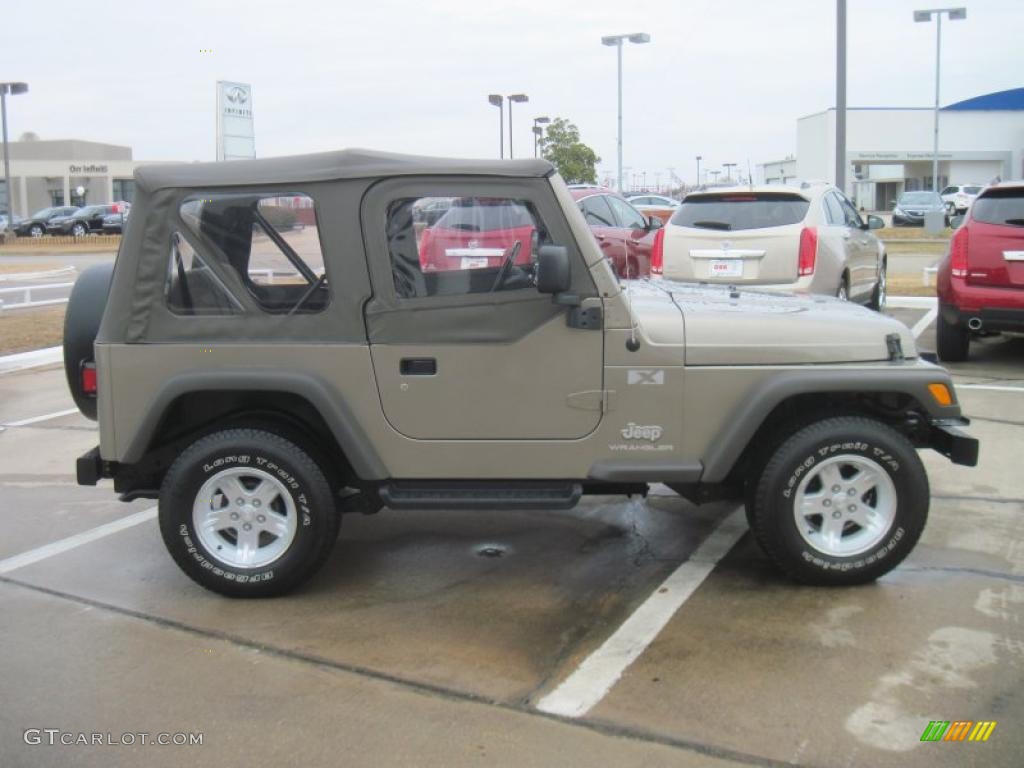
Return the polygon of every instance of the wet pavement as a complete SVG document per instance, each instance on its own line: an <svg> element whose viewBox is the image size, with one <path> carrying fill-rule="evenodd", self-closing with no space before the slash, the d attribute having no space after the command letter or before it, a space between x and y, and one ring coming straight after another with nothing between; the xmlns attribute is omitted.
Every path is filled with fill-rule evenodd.
<svg viewBox="0 0 1024 768"><path fill-rule="evenodd" d="M733 505L693 506L661 488L645 499L589 498L569 512L396 512L346 517L337 547L325 570L296 594L276 600L234 601L205 592L181 574L165 552L153 519L16 568L11 558L150 508L153 502L118 503L109 489L74 486L73 459L98 441L93 424L74 413L0 431L0 695L0 766L179 765L200 760L229 765L616 765L1017 766L1024 751L1022 677L1024 666L1024 481L1018 469L1024 426L1024 340L990 339L972 349L972 361L952 368L958 384L1002 389L965 388L958 391L983 447L979 468L954 467L936 454L925 454L933 493L930 521L915 552L877 584L844 590L797 587L776 574L749 535L744 534L591 710L575 720L545 715L537 704L624 624L733 512ZM71 409L59 368L0 375L0 426ZM55 729L68 734L203 733L203 745L59 745L26 743L25 729ZM995 720L998 724L986 743L920 742L930 720ZM891 311L913 326L925 309ZM922 349L934 349L932 327L919 337Z"/></svg>

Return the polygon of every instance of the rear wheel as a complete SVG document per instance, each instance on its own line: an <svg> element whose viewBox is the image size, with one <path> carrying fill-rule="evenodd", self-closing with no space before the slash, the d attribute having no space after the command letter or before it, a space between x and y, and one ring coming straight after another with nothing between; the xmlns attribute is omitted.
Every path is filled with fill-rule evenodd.
<svg viewBox="0 0 1024 768"><path fill-rule="evenodd" d="M72 236L77 237L83 236L88 232L84 224L80 222L76 222L71 228L71 232Z"/></svg>
<svg viewBox="0 0 1024 768"><path fill-rule="evenodd" d="M262 597L282 594L306 581L323 565L337 538L340 520L325 474L305 450L276 433L254 429L231 429L203 437L186 449L168 470L160 490L159 513L161 533L170 555L188 576L207 589L232 597Z"/></svg>
<svg viewBox="0 0 1024 768"><path fill-rule="evenodd" d="M39 224L32 224L29 229L29 233L31 237L42 237L44 233L44 228Z"/></svg>
<svg viewBox="0 0 1024 768"><path fill-rule="evenodd" d="M849 296L848 281L848 277L845 273L842 277L836 294L837 298L843 301L847 301Z"/></svg>
<svg viewBox="0 0 1024 768"><path fill-rule="evenodd" d="M951 323L945 319L944 313L941 306L938 313L936 334L937 342L937 353L940 360L947 362L961 362L966 360L969 354L970 332L965 326Z"/></svg>
<svg viewBox="0 0 1024 768"><path fill-rule="evenodd" d="M883 259L876 284L868 304L869 308L879 312L884 309L887 297L887 261Z"/></svg>
<svg viewBox="0 0 1024 768"><path fill-rule="evenodd" d="M928 477L914 448L905 437L881 422L859 416L824 419L801 429L780 446L760 472L755 491L749 501L750 517L757 542L780 569L800 583L839 586L871 582L891 570L910 553L926 523L929 501Z"/></svg>

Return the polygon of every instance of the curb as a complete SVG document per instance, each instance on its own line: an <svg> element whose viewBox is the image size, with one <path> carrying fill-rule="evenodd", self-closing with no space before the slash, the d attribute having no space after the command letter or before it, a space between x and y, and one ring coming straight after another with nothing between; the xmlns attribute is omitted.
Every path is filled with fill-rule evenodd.
<svg viewBox="0 0 1024 768"><path fill-rule="evenodd" d="M0 357L0 374L8 373L63 362L63 348L59 346L47 348Z"/></svg>

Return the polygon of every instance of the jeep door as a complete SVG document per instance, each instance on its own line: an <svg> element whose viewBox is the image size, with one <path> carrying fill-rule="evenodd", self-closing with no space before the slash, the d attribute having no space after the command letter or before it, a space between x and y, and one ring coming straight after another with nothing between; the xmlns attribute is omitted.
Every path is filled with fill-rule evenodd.
<svg viewBox="0 0 1024 768"><path fill-rule="evenodd" d="M377 183L366 193L361 214L373 295L364 312L375 381L385 418L398 433L420 440L525 440L582 438L592 432L602 419L603 335L600 330L569 327L566 307L539 293L533 283L535 255L544 245L564 245L570 254L572 291L585 300L598 294L547 179L427 179L392 179ZM412 213L423 198L449 197L451 206L459 210L458 227L415 221ZM430 227L445 226L441 253L432 251L442 239L429 234ZM529 252L532 258L523 264L521 254Z"/></svg>

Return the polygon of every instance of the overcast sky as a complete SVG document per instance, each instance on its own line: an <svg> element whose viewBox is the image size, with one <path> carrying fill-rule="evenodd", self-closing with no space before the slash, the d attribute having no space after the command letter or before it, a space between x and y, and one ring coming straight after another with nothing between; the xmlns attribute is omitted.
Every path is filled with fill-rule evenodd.
<svg viewBox="0 0 1024 768"><path fill-rule="evenodd" d="M470 157L497 156L498 113L486 100L487 93L527 93L531 102L514 107L514 138L517 157L532 154L531 117L541 115L570 118L602 158L599 170L615 169L616 52L600 44L601 35L645 31L653 37L649 45L627 45L624 51L624 165L666 180L669 166L687 181L695 178L694 155L704 155L704 167L778 159L795 151L796 118L834 106L835 4L833 0L669 0L632 4L617 0L410 0L315 1L120 0L116 2L6 0L0 19L0 79L28 81L31 92L9 102L11 138L31 129L44 139L77 138L131 145L136 159L212 160L215 152L215 80L235 80L253 84L257 155L266 156L351 147ZM849 102L850 106L928 106L933 102L935 25L913 23L912 9L947 5L926 0L848 0ZM968 20L943 24L943 103L1024 85L1024 0L967 0Z"/></svg>

